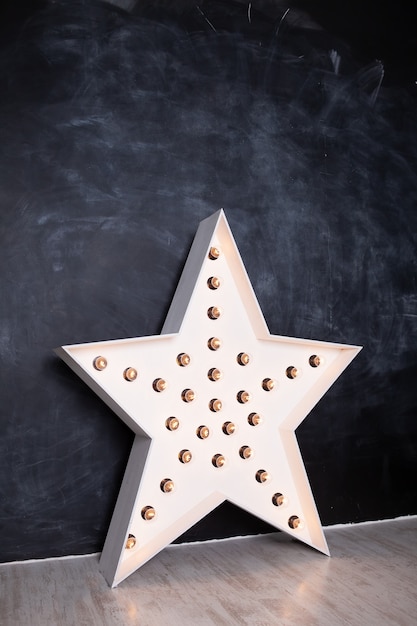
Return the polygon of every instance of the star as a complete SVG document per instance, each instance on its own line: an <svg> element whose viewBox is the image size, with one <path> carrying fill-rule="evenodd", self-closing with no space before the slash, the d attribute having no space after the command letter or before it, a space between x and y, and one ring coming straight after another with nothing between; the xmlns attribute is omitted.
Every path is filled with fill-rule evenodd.
<svg viewBox="0 0 417 626"><path fill-rule="evenodd" d="M116 586L189 528L226 500L325 554L329 552L294 431L361 349L357 346L292 338L270 334L223 211L221 210L201 222L162 330L161 335L64 346L56 349L57 354L98 394L136 434L119 495L100 560L100 568L109 585Z"/></svg>

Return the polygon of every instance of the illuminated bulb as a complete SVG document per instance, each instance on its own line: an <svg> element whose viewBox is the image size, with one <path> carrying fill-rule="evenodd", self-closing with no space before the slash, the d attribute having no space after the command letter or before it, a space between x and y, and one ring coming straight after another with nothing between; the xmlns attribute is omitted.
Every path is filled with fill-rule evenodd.
<svg viewBox="0 0 417 626"><path fill-rule="evenodd" d="M256 413L250 413L247 418L248 422L251 426L255 426L259 425L262 421L262 419L260 415Z"/></svg>
<svg viewBox="0 0 417 626"><path fill-rule="evenodd" d="M167 384L165 380L161 378L158 378L154 380L152 384L153 388L156 392L161 392L165 390L167 386Z"/></svg>
<svg viewBox="0 0 417 626"><path fill-rule="evenodd" d="M218 399L211 399L209 403L209 409L213 412L219 412L222 408L222 401Z"/></svg>
<svg viewBox="0 0 417 626"><path fill-rule="evenodd" d="M149 520L155 519L154 518L156 514L155 509L151 506L146 506L142 508L141 513L142 518L146 521L151 521Z"/></svg>
<svg viewBox="0 0 417 626"><path fill-rule="evenodd" d="M249 363L250 359L249 355L246 353L244 352L242 352L237 355L237 360L238 364L242 366L245 366Z"/></svg>
<svg viewBox="0 0 417 626"><path fill-rule="evenodd" d="M303 522L302 522L298 516L294 515L289 518L288 523L289 527L295 530L298 529L300 529L301 530L304 526Z"/></svg>
<svg viewBox="0 0 417 626"><path fill-rule="evenodd" d="M236 429L236 427L234 423L229 421L223 424L222 429L223 433L227 435L231 435L235 433Z"/></svg>
<svg viewBox="0 0 417 626"><path fill-rule="evenodd" d="M248 459L252 456L253 452L251 448L249 446L245 445L246 446L242 446L239 450L239 454L242 459Z"/></svg>
<svg viewBox="0 0 417 626"><path fill-rule="evenodd" d="M216 467L218 468L223 467L226 461L224 456L221 454L215 454L212 458L212 464Z"/></svg>
<svg viewBox="0 0 417 626"><path fill-rule="evenodd" d="M165 424L166 428L171 431L174 431L178 429L180 424L179 425L179 420L175 417L170 417L166 420Z"/></svg>
<svg viewBox="0 0 417 626"><path fill-rule="evenodd" d="M211 368L208 372L208 378L212 381L218 381L222 376L222 374L220 370L216 368Z"/></svg>
<svg viewBox="0 0 417 626"><path fill-rule="evenodd" d="M279 493L275 493L272 497L272 502L276 507L281 506L287 504L287 500L286 498L283 494Z"/></svg>
<svg viewBox="0 0 417 626"><path fill-rule="evenodd" d="M214 351L218 350L221 346L221 340L215 337L213 337L208 340L208 344L207 344L210 350Z"/></svg>
<svg viewBox="0 0 417 626"><path fill-rule="evenodd" d="M181 367L185 367L190 364L191 359L189 355L185 353L179 353L177 357L177 362Z"/></svg>
<svg viewBox="0 0 417 626"><path fill-rule="evenodd" d="M210 432L208 427L204 425L200 426L199 426L196 432L197 436L201 439L205 439L209 437Z"/></svg>
<svg viewBox="0 0 417 626"><path fill-rule="evenodd" d="M207 311L207 314L210 319L215 320L219 318L221 314L221 312L219 308L215 306L211 306Z"/></svg>
<svg viewBox="0 0 417 626"><path fill-rule="evenodd" d="M135 380L137 377L137 370L131 367L129 367L124 370L123 375L125 379L125 380L130 381L130 382Z"/></svg>
<svg viewBox="0 0 417 626"><path fill-rule="evenodd" d="M275 384L274 380L270 378L264 378L262 382L262 388L266 391L270 391L274 388Z"/></svg>
<svg viewBox="0 0 417 626"><path fill-rule="evenodd" d="M126 541L125 548L127 549L131 549L135 547L136 543L136 538L133 534L129 534L127 539Z"/></svg>
<svg viewBox="0 0 417 626"><path fill-rule="evenodd" d="M217 277L213 276L208 279L207 284L210 289L215 290L219 288L221 283L220 284L220 279Z"/></svg>
<svg viewBox="0 0 417 626"><path fill-rule="evenodd" d="M215 247L211 247L209 251L209 252L208 256L210 260L214 260L218 259L220 255L220 251L219 249Z"/></svg>
<svg viewBox="0 0 417 626"><path fill-rule="evenodd" d="M270 476L268 472L265 470L261 469L256 472L256 480L260 483L264 483L269 480Z"/></svg>
<svg viewBox="0 0 417 626"><path fill-rule="evenodd" d="M242 404L249 402L250 398L250 394L246 391L242 390L238 392L237 397L237 401Z"/></svg>
<svg viewBox="0 0 417 626"><path fill-rule="evenodd" d="M181 450L178 456L180 462L186 464L190 462L192 458L192 454L189 450L185 449L183 450Z"/></svg>
<svg viewBox="0 0 417 626"><path fill-rule="evenodd" d="M295 379L296 377L300 375L300 372L296 367L292 366L288 366L286 370L286 376L291 379Z"/></svg>
<svg viewBox="0 0 417 626"><path fill-rule="evenodd" d="M173 491L174 489L174 484L172 480L168 478L166 478L161 481L160 486L161 490L165 493L169 493Z"/></svg>
<svg viewBox="0 0 417 626"><path fill-rule="evenodd" d="M317 355L311 355L309 359L309 363L311 367L315 368L320 366L323 362L323 358Z"/></svg>
<svg viewBox="0 0 417 626"><path fill-rule="evenodd" d="M100 371L104 370L107 366L107 360L105 357L101 356L98 356L94 359L93 364L94 368L99 371Z"/></svg>
<svg viewBox="0 0 417 626"><path fill-rule="evenodd" d="M192 402L195 398L195 394L193 390L189 389L184 389L182 392L181 397L184 402L188 403Z"/></svg>

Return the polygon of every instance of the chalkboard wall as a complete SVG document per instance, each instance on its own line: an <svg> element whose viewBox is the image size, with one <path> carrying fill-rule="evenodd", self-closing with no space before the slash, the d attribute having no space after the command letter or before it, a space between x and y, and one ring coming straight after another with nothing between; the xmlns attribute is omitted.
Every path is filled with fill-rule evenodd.
<svg viewBox="0 0 417 626"><path fill-rule="evenodd" d="M417 119L413 84L396 84L393 73L386 80L384 64L373 59L359 60L347 44L328 31L310 28L269 14L232 2L204 2L175 9L141 7L129 14L100 2L44 2L3 24L0 57L1 166L0 177L0 560L5 561L101 551L132 442L132 433L52 352L55 346L159 333L199 221L224 207L271 333L363 345L364 350L300 427L297 434L323 524L347 523L417 514L417 293L416 289L417 193ZM226 503L179 539L187 541L269 531L265 524Z"/></svg>

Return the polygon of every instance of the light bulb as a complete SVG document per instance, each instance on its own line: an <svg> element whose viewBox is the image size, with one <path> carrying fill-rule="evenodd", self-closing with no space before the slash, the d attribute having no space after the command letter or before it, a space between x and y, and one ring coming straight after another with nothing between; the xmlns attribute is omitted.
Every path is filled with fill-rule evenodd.
<svg viewBox="0 0 417 626"><path fill-rule="evenodd" d="M266 470L262 469L261 469L257 471L255 476L257 481L260 483L264 483L268 481L270 479L270 475L269 474Z"/></svg>
<svg viewBox="0 0 417 626"><path fill-rule="evenodd" d="M301 372L297 368L293 366L289 366L286 370L286 376L290 379L294 379L298 376L299 376Z"/></svg>
<svg viewBox="0 0 417 626"><path fill-rule="evenodd" d="M242 404L248 403L250 399L250 395L249 392L242 390L237 393L237 401Z"/></svg>
<svg viewBox="0 0 417 626"><path fill-rule="evenodd" d="M130 382L135 380L137 377L137 370L132 367L129 367L124 370L123 375L125 379L126 380Z"/></svg>
<svg viewBox="0 0 417 626"><path fill-rule="evenodd" d="M281 506L287 504L287 500L286 498L283 494L279 493L275 493L272 497L272 502L276 507Z"/></svg>
<svg viewBox="0 0 417 626"><path fill-rule="evenodd" d="M216 337L211 337L208 341L208 343L207 344L210 350L214 351L218 350L221 346L221 340Z"/></svg>
<svg viewBox="0 0 417 626"><path fill-rule="evenodd" d="M243 446L241 446L239 450L239 454L242 459L248 459L253 455L253 451L252 450L249 446L245 445Z"/></svg>
<svg viewBox="0 0 417 626"><path fill-rule="evenodd" d="M242 352L237 355L237 360L238 364L242 366L246 366L250 361L250 357L247 353L243 352Z"/></svg>
<svg viewBox="0 0 417 626"><path fill-rule="evenodd" d="M170 417L166 420L165 424L166 428L171 431L174 431L178 429L180 424L178 419L175 417Z"/></svg>
<svg viewBox="0 0 417 626"><path fill-rule="evenodd" d="M221 312L220 308L216 306L212 306L207 310L207 314L209 318L213 320L217 320L221 315Z"/></svg>
<svg viewBox="0 0 417 626"><path fill-rule="evenodd" d="M188 366L190 363L191 359L189 355L185 353L181 353L177 355L177 359L176 359L179 366L184 367Z"/></svg>
<svg viewBox="0 0 417 626"><path fill-rule="evenodd" d="M228 421L222 425L222 429L223 433L227 435L231 435L235 433L236 429L235 423Z"/></svg>
<svg viewBox="0 0 417 626"><path fill-rule="evenodd" d="M205 439L209 437L210 432L208 427L204 425L202 425L198 427L196 432L197 436L201 439Z"/></svg>
<svg viewBox="0 0 417 626"><path fill-rule="evenodd" d="M183 450L181 450L178 456L179 459L181 463L185 464L189 463L192 459L192 454L189 450L185 449Z"/></svg>
<svg viewBox="0 0 417 626"><path fill-rule="evenodd" d="M167 382L163 379L162 378L158 378L154 380L152 384L153 388L156 392L161 392L165 390L167 386Z"/></svg>
<svg viewBox="0 0 417 626"><path fill-rule="evenodd" d="M309 358L309 362L310 366L314 368L319 367L322 363L323 365L323 358L317 355L311 355Z"/></svg>
<svg viewBox="0 0 417 626"><path fill-rule="evenodd" d="M221 283L220 284L220 280L218 277L212 276L207 280L207 284L210 289L215 290L219 288Z"/></svg>
<svg viewBox="0 0 417 626"><path fill-rule="evenodd" d="M181 394L181 397L184 402L188 403L192 402L195 398L195 394L193 390L189 389L184 389Z"/></svg>
<svg viewBox="0 0 417 626"><path fill-rule="evenodd" d="M136 538L133 534L129 534L127 539L126 541L125 548L127 549L131 549L135 547L136 543Z"/></svg>
<svg viewBox="0 0 417 626"><path fill-rule="evenodd" d="M247 418L248 422L251 426L255 426L259 425L262 421L262 419L260 415L256 413L250 413Z"/></svg>
<svg viewBox="0 0 417 626"><path fill-rule="evenodd" d="M222 401L218 399L211 399L209 403L209 409L213 412L219 412L222 408Z"/></svg>
<svg viewBox="0 0 417 626"><path fill-rule="evenodd" d="M220 250L216 247L211 247L209 251L208 256L210 260L215 260L219 258L220 254Z"/></svg>
<svg viewBox="0 0 417 626"><path fill-rule="evenodd" d="M154 518L156 514L155 509L151 506L146 506L142 508L141 513L142 518L146 521L151 521L149 520L155 519Z"/></svg>
<svg viewBox="0 0 417 626"><path fill-rule="evenodd" d="M221 454L215 454L212 458L212 463L215 467L219 468L224 466L226 461L224 456Z"/></svg>
<svg viewBox="0 0 417 626"><path fill-rule="evenodd" d="M208 378L212 381L219 381L222 376L222 374L220 370L216 368L211 368L208 372Z"/></svg>
<svg viewBox="0 0 417 626"><path fill-rule="evenodd" d="M288 524L290 528L295 529L293 530L299 529L301 530L304 526L303 522L302 521L298 516L294 515L288 519Z"/></svg>
<svg viewBox="0 0 417 626"><path fill-rule="evenodd" d="M101 356L97 356L93 361L93 365L96 370L100 371L104 370L107 366L107 360L105 357Z"/></svg>
<svg viewBox="0 0 417 626"><path fill-rule="evenodd" d="M262 388L266 391L270 391L274 388L275 384L274 380L270 378L264 378L262 382Z"/></svg>
<svg viewBox="0 0 417 626"><path fill-rule="evenodd" d="M170 478L166 478L161 481L160 486L161 490L165 493L169 493L173 491L174 489L174 483Z"/></svg>

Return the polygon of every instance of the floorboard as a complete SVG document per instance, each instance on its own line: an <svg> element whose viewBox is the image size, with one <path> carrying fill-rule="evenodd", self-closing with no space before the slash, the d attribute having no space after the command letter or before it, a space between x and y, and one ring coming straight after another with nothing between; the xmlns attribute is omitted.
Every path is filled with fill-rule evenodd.
<svg viewBox="0 0 417 626"><path fill-rule="evenodd" d="M5 626L232 626L236 625L265 626L339 626L415 626L417 622L417 516L390 521L330 528L325 531L331 554L329 558L281 533L213 542L169 546L113 590L109 588L98 570L98 555L0 565L0 625Z"/></svg>

